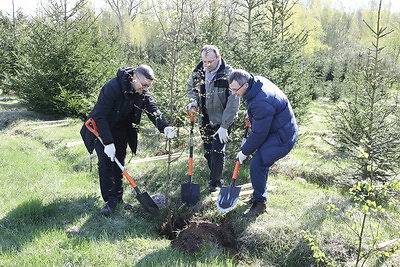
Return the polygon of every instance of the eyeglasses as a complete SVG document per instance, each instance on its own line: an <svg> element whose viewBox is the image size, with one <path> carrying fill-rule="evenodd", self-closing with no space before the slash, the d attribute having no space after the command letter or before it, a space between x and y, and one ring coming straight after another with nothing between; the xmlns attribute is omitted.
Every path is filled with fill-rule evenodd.
<svg viewBox="0 0 400 267"><path fill-rule="evenodd" d="M229 88L230 91L235 93L241 89L244 85L245 84L247 83L243 83L238 89L234 89L230 87Z"/></svg>
<svg viewBox="0 0 400 267"><path fill-rule="evenodd" d="M141 80L138 75L136 75L137 79L138 79L140 84L142 85L140 86L144 89L148 89L151 88L152 84L151 86L151 81L150 84L144 84Z"/></svg>

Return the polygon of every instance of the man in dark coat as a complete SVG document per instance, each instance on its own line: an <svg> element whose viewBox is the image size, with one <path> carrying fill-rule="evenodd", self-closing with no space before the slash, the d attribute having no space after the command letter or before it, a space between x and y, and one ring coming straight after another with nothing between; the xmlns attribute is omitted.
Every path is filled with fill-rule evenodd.
<svg viewBox="0 0 400 267"><path fill-rule="evenodd" d="M216 187L221 187L223 183L222 176L225 158L225 147L234 122L237 118L237 113L239 108L240 102L239 98L230 93L227 79L232 69L223 59L220 54L219 49L213 45L205 45L201 50L202 61L197 65L193 71L189 81L187 90L190 101L186 108L189 109L199 106L200 112L199 111L200 132L203 140L204 154L210 170L210 176L209 183L210 191L216 191Z"/></svg>
<svg viewBox="0 0 400 267"><path fill-rule="evenodd" d="M246 141L237 155L237 159L242 163L249 155L254 153L250 166L250 173L253 190L252 207L243 214L247 217L256 216L264 212L266 208L266 188L268 177L269 169L275 162L289 153L295 144L298 134L298 130L294 114L290 104L284 93L274 84L269 80L260 76L254 76L246 71L242 70L234 70L229 77L230 89L234 95L241 97L247 101L247 113L252 125L251 131Z"/></svg>
<svg viewBox="0 0 400 267"><path fill-rule="evenodd" d="M173 127L169 127L162 114L157 107L153 98L149 91L154 79L154 74L152 69L146 65L140 65L136 69L131 67L123 67L118 70L116 76L107 82L102 88L97 101L88 118L93 118L97 126L100 136L104 143L104 147L97 139L96 136L87 129L84 124L80 132L86 147L91 154L95 149L98 157L98 167L102 197L106 204L100 212L104 215L109 215L116 207L117 203L122 203L127 210L132 207L123 201L122 173L118 166L113 163L115 156L124 165L127 146L128 143L132 152L136 154L137 144L138 127L141 119L142 111L144 111L152 122L160 132L165 132L170 139L174 131Z"/></svg>

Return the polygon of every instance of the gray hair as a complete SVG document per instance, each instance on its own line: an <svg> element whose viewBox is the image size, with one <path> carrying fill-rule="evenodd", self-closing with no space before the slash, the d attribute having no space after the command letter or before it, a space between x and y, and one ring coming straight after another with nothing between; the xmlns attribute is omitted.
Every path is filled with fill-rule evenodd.
<svg viewBox="0 0 400 267"><path fill-rule="evenodd" d="M217 57L220 56L220 52L217 46L213 45L205 45L201 50L201 55L203 56L207 56L210 52L214 52Z"/></svg>
<svg viewBox="0 0 400 267"><path fill-rule="evenodd" d="M234 81L236 81L239 85L243 85L244 83L249 82L250 77L251 77L250 73L244 70L240 69L234 69L230 75L229 75L228 79L228 83L230 84Z"/></svg>
<svg viewBox="0 0 400 267"><path fill-rule="evenodd" d="M135 70L135 74L138 74L143 76L147 79L150 80L154 80L155 78L154 73L151 67L147 65L144 64L140 64Z"/></svg>

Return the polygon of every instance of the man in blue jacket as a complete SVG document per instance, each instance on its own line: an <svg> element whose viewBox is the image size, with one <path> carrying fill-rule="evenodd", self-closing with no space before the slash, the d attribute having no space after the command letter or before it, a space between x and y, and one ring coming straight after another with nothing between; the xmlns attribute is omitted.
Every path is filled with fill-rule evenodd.
<svg viewBox="0 0 400 267"><path fill-rule="evenodd" d="M170 127L157 107L153 98L149 91L154 79L154 74L152 68L146 65L141 65L136 68L128 67L120 68L117 72L116 76L107 82L101 90L95 105L88 117L93 118L97 125L100 136L104 143L105 147L97 140L96 136L87 129L84 124L80 132L89 154L96 150L98 158L98 168L102 198L106 203L105 207L101 210L102 214L108 216L114 211L118 203L124 204L124 209L129 209L132 207L123 201L122 173L118 166L114 163L115 156L123 165L125 158L128 143L132 152L136 154L137 144L137 136L142 113L143 110L160 132L165 132L166 136L172 139L174 128Z"/></svg>
<svg viewBox="0 0 400 267"><path fill-rule="evenodd" d="M241 148L236 157L241 163L250 155L254 153L250 166L250 174L253 190L252 206L243 215L247 217L256 216L266 211L266 188L268 177L269 169L275 162L288 154L295 144L298 134L298 130L294 114L290 104L284 93L274 84L269 80L260 76L254 76L246 71L242 70L234 70L230 75L228 80L232 94L242 98L247 101L247 113L252 124L251 131L246 141Z"/></svg>

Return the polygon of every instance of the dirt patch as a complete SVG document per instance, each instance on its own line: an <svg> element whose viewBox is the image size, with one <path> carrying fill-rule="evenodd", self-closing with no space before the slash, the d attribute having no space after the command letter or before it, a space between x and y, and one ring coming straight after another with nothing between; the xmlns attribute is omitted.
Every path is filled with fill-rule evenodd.
<svg viewBox="0 0 400 267"><path fill-rule="evenodd" d="M230 225L226 224L219 225L219 224L212 223L201 218L192 218L188 220L178 220L174 221L174 225L176 236L171 242L172 247L184 252L194 253L199 251L203 243L208 241L214 243L223 248L231 255L238 255L236 238ZM168 228L168 224L163 226ZM180 229L177 227L183 227Z"/></svg>

